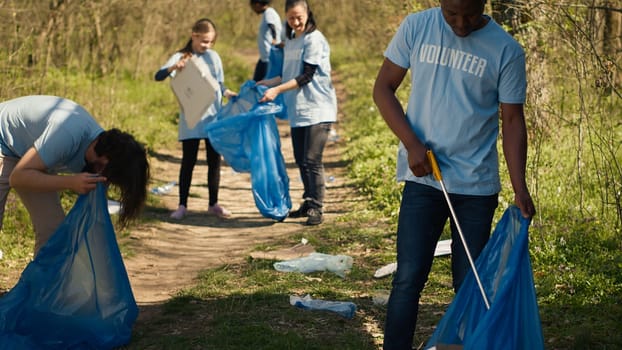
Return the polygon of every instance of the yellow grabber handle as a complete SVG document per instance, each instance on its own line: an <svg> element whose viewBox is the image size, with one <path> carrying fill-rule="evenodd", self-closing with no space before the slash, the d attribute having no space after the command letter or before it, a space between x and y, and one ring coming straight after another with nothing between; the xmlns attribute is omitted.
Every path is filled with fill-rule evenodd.
<svg viewBox="0 0 622 350"><path fill-rule="evenodd" d="M432 170L434 178L438 181L442 181L442 177L441 172L436 159L432 151L428 149L426 152L427 157L432 167Z"/></svg>

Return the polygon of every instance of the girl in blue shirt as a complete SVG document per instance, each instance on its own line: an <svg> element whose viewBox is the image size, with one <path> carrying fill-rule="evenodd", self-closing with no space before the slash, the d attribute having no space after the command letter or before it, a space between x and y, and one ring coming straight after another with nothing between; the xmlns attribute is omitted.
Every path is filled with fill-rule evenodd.
<svg viewBox="0 0 622 350"><path fill-rule="evenodd" d="M195 55L203 59L209 67L210 72L220 85L220 89L216 91L216 100L208 109L206 113L194 127L190 128L183 113L180 111L179 130L179 139L182 143L182 159L179 178L179 206L170 216L175 219L182 219L187 213L187 204L192 177L192 173L197 160L199 145L201 138L205 141L207 155L209 203L208 213L220 217L229 217L231 213L218 204L218 196L220 176L221 155L212 147L204 127L214 119L222 104L222 97L232 97L237 94L224 87L224 75L221 58L216 51L212 50L217 38L217 32L214 23L205 17L196 22L192 28L191 38L183 48L171 56L165 64L155 75L155 81L161 81L183 69L187 61L191 56Z"/></svg>

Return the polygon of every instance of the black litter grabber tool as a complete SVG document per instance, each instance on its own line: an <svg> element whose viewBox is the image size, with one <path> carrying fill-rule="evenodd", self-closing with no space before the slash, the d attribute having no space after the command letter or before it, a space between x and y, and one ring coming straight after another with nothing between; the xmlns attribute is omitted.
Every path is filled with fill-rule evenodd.
<svg viewBox="0 0 622 350"><path fill-rule="evenodd" d="M444 182L442 178L441 172L435 157L431 150L427 150L426 154L429 161L432 167L433 173L434 178L439 182L443 193L446 200L452 216L455 225L457 229L465 250L468 260L470 264L481 293L487 310L491 308L486 294L477 271L461 228L453 207L448 193L445 186Z"/></svg>

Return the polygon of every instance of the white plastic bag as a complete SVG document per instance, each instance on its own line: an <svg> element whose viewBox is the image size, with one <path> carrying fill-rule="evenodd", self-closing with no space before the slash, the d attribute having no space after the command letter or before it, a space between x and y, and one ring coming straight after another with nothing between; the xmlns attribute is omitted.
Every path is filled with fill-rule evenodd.
<svg viewBox="0 0 622 350"><path fill-rule="evenodd" d="M343 255L332 255L320 253L311 253L309 256L274 263L274 267L277 271L286 272L296 272L307 273L319 271L329 271L334 273L343 278L344 278L351 268L354 260L349 256Z"/></svg>

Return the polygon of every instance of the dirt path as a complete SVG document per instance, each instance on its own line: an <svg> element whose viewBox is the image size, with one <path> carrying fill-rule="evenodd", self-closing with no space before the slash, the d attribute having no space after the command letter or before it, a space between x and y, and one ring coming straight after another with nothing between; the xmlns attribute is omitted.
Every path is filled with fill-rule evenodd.
<svg viewBox="0 0 622 350"><path fill-rule="evenodd" d="M233 213L232 218L222 219L206 214L208 203L205 154L202 144L199 154L199 160L195 168L188 205L189 215L180 221L169 218L170 212L177 207L178 186L160 197L167 211L148 207L144 215L151 219L147 223L132 229L129 246L134 254L124 260L138 305L150 305L162 303L184 287L190 286L200 270L211 268L243 260L258 244L267 244L305 230L304 219L287 219L281 223L262 216L255 205L251 190L250 174L236 173L228 165L222 166L219 203ZM325 222L330 222L344 210L344 201L352 190L345 183L345 164L341 159L340 141L328 141L324 156L327 184L325 210ZM294 208L298 207L302 194L302 183L299 179L298 170L294 164L288 122L278 120L282 151L290 181L290 194ZM177 180L182 149L178 148L170 150L161 150L151 161L153 180L156 185Z"/></svg>

